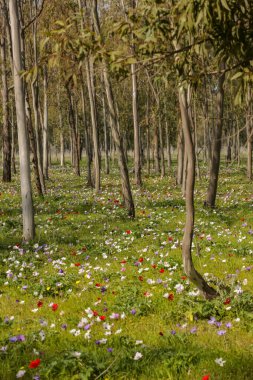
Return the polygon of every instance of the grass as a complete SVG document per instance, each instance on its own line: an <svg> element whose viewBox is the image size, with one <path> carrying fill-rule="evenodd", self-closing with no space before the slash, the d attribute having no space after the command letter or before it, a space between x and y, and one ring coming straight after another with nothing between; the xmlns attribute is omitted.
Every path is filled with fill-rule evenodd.
<svg viewBox="0 0 253 380"><path fill-rule="evenodd" d="M208 180L202 167L203 178L196 185L196 220L193 257L197 268L211 284L219 288L222 296L210 302L203 300L183 275L180 244L183 236L185 208L181 192L175 185L173 176L161 179L154 175L144 177L144 187L140 190L134 188L137 215L135 221L128 218L121 204L120 184L116 170L102 180L102 193L96 194L85 186L84 173L78 179L69 167L63 169L55 165L50 172L50 180L47 184L48 192L44 199L34 195L37 234L35 241L28 245L21 243L21 215L18 177L10 184L1 184L0 207L1 220L0 227L1 270L0 279L0 379L15 379L18 372L25 379L141 379L198 380L209 374L211 380L241 380L252 378L253 328L252 264L253 246L253 198L252 185L247 181L244 171L233 167L222 167L216 209L211 211L202 207ZM29 368L29 363L37 358L41 361L37 368ZM221 366L214 361L220 358L226 362ZM139 360L134 360L136 353L143 355ZM224 292L224 285L230 289Z"/></svg>

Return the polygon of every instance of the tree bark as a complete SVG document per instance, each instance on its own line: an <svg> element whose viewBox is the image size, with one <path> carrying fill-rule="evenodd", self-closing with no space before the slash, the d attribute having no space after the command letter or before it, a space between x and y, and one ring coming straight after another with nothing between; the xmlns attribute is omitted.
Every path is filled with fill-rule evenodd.
<svg viewBox="0 0 253 380"><path fill-rule="evenodd" d="M93 145L94 160L94 164L95 192L99 192L101 188L100 167L99 143L98 132L97 110L95 93L94 86L93 62L91 57L86 58L86 68L87 80L89 99L90 103L91 123L92 127Z"/></svg>
<svg viewBox="0 0 253 380"><path fill-rule="evenodd" d="M22 78L20 77L20 73L23 69L21 55L21 33L19 21L19 17L17 4L17 0L9 0L11 31L13 54L13 64L14 86L16 109L19 149L20 169L21 189L22 205L23 227L23 237L25 241L29 241L33 239L35 234L34 216L32 196L32 191L30 169L28 136L26 126L25 101L25 93Z"/></svg>
<svg viewBox="0 0 253 380"><path fill-rule="evenodd" d="M217 105L217 122L216 127L214 133L214 138L212 150L212 155L211 159L209 179L209 183L205 205L208 207L214 208L216 199L217 192L219 171L220 165L220 158L222 142L223 117L224 107L224 89L223 87L225 79L225 74L224 72L220 74L218 82ZM224 65L222 63L221 68L224 68Z"/></svg>
<svg viewBox="0 0 253 380"><path fill-rule="evenodd" d="M48 168L49 164L48 159L48 98L47 94L48 84L48 76L47 69L48 68L44 67L43 74L43 79L44 99L44 107L43 128L43 172L45 179L49 179L48 172Z"/></svg>
<svg viewBox="0 0 253 380"><path fill-rule="evenodd" d="M3 123L2 136L3 158L3 177L2 175L3 182L11 182L11 129L9 119L9 102L8 83L7 78L8 72L7 68L6 45L7 47L6 40L6 23L5 16L2 16L2 27L0 41L1 58L2 84L2 105Z"/></svg>
<svg viewBox="0 0 253 380"><path fill-rule="evenodd" d="M128 210L128 214L131 218L135 216L135 209L132 194L130 183L128 170L126 160L124 153L123 145L119 129L119 122L115 100L113 94L109 73L107 58L103 58L103 75L105 88L106 92L111 124L112 133L116 148L117 153L120 172L122 185L122 193L125 206ZM100 28L98 16L97 5L97 0L93 0L92 7L92 12L95 31L97 35L101 36L100 32Z"/></svg>
<svg viewBox="0 0 253 380"><path fill-rule="evenodd" d="M197 271L194 266L192 258L192 245L194 226L194 213L195 215L194 204L195 171L195 150L191 130L191 125L188 112L188 102L186 89L180 86L179 93L179 100L182 123L182 128L185 142L187 161L186 198L186 220L182 245L182 251L184 270L190 281L194 283L206 299L211 299L217 296L217 292L207 284L203 278Z"/></svg>

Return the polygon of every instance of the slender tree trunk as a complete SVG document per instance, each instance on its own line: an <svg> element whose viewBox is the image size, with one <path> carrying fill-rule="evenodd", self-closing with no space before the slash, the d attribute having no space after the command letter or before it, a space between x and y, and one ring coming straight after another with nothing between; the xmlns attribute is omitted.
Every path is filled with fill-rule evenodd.
<svg viewBox="0 0 253 380"><path fill-rule="evenodd" d="M48 84L48 78L47 69L48 68L44 67L43 74L43 79L44 99L44 107L43 128L43 172L45 179L48 179L48 129L48 98L47 94Z"/></svg>
<svg viewBox="0 0 253 380"><path fill-rule="evenodd" d="M184 142L183 131L181 125L179 125L178 128L178 132L177 151L177 181L176 179L177 185L182 185L183 179L184 158Z"/></svg>
<svg viewBox="0 0 253 380"><path fill-rule="evenodd" d="M22 203L23 225L23 237L25 241L29 241L34 238L35 232L34 218L31 181L29 155L29 149L28 136L26 126L25 101L25 92L22 79L19 75L23 68L21 54L21 33L19 21L19 17L17 4L17 0L9 0L11 31L13 54L13 64L14 86L16 109L18 134L19 148L20 168L21 190Z"/></svg>
<svg viewBox="0 0 253 380"><path fill-rule="evenodd" d="M180 86L179 93L179 99L182 123L183 135L184 135L186 151L187 161L186 199L186 220L182 245L182 251L184 270L190 281L194 283L206 299L210 299L217 296L217 292L207 284L201 275L195 269L192 258L192 245L194 226L194 198L195 176L195 151L191 131L191 125L188 112L188 103L186 89Z"/></svg>
<svg viewBox="0 0 253 380"><path fill-rule="evenodd" d="M251 89L252 88L248 87L247 98L247 104L246 119L246 123L247 143L247 177L251 182L252 178L252 156L253 136L252 117L252 104L251 93Z"/></svg>
<svg viewBox="0 0 253 380"><path fill-rule="evenodd" d="M93 63L92 58L88 57L86 60L86 67L87 81L89 97L90 102L91 120L92 130L93 142L94 162L94 166L95 188L96 192L99 192L101 188L100 169L100 165L99 144L98 133L97 110L95 93L94 84L94 80Z"/></svg>
<svg viewBox="0 0 253 380"><path fill-rule="evenodd" d="M1 58L2 84L2 107L3 123L2 136L3 158L3 182L11 182L11 129L9 119L9 98L7 76L7 68L6 45L6 24L5 15L2 18L2 27L0 41Z"/></svg>
<svg viewBox="0 0 253 380"><path fill-rule="evenodd" d="M126 160L124 153L122 140L120 135L119 126L119 122L117 113L117 109L113 94L112 87L109 75L108 64L105 57L103 60L103 71L104 83L107 97L108 105L110 116L112 133L116 148L117 152L122 185L122 192L125 205L128 211L128 216L135 217L135 211L133 199L131 189L128 170ZM94 24L95 32L100 36L100 29L98 16L97 5L97 0L93 0L92 7L93 20Z"/></svg>
<svg viewBox="0 0 253 380"><path fill-rule="evenodd" d="M11 154L12 168L13 174L16 174L16 146L15 141L16 141L15 137L16 123L14 116L14 106L12 103L11 111L12 109L11 115L12 119L11 120L11 131L12 135L11 142Z"/></svg>
<svg viewBox="0 0 253 380"><path fill-rule="evenodd" d="M165 170L164 153L164 145L163 136L162 123L160 113L160 106L159 104L158 111L159 112L158 119L158 125L159 135L160 149L161 167L161 177L163 178L165 175Z"/></svg>
<svg viewBox="0 0 253 380"><path fill-rule="evenodd" d="M104 141L105 159L105 173L108 175L110 171L109 154L108 137L107 119L106 116L106 107L105 102L104 91L102 95L103 113L104 131Z"/></svg>
<svg viewBox="0 0 253 380"><path fill-rule="evenodd" d="M154 141L153 139L154 147L154 161L156 175L160 173L160 164L159 147L159 129L157 125L156 125L154 129Z"/></svg>
<svg viewBox="0 0 253 380"><path fill-rule="evenodd" d="M165 123L166 125L166 145L167 157L168 173L170 173L172 164L171 152L170 135L168 123L167 119Z"/></svg>
<svg viewBox="0 0 253 380"><path fill-rule="evenodd" d="M219 77L218 85L217 102L217 124L214 133L214 138L212 151L212 155L210 169L209 180L209 184L207 192L207 196L205 204L208 207L214 208L216 199L217 192L219 171L220 165L220 158L222 142L223 117L224 107L224 89L223 87L225 79L225 73L223 72ZM222 63L222 69L224 66Z"/></svg>
<svg viewBox="0 0 253 380"><path fill-rule="evenodd" d="M142 187L141 168L140 145L140 131L138 117L138 104L137 93L138 89L137 84L136 65L131 63L132 90L132 107L133 113L134 135L134 166L135 178L135 182L138 187Z"/></svg>
<svg viewBox="0 0 253 380"><path fill-rule="evenodd" d="M78 151L78 137L76 121L75 114L74 104L73 95L70 88L69 89L70 85L69 82L66 86L67 93L69 102L69 123L71 136L72 144L72 154L74 170L76 175L80 176L80 163Z"/></svg>

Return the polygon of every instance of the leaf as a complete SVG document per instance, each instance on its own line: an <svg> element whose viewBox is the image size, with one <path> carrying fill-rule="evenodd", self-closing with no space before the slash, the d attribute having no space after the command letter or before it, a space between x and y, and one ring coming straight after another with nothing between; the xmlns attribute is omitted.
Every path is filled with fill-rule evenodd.
<svg viewBox="0 0 253 380"><path fill-rule="evenodd" d="M231 80L234 80L240 78L242 76L243 76L244 73L242 72L238 72L232 76Z"/></svg>
<svg viewBox="0 0 253 380"><path fill-rule="evenodd" d="M230 9L228 5L227 0L221 0L221 2L224 8L230 11Z"/></svg>

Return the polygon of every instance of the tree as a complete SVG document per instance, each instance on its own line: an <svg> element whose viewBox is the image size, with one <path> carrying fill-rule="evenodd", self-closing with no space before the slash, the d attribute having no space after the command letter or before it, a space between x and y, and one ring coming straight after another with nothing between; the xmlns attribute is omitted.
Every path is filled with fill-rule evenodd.
<svg viewBox="0 0 253 380"><path fill-rule="evenodd" d="M19 19L19 15L17 3L17 0L9 0L10 19L13 54L13 64L14 86L18 133L20 168L21 190L22 204L23 226L23 236L24 240L29 241L34 238L35 233L34 216L32 196L32 191L30 169L28 136L26 126L25 101L25 93L22 79L20 75L23 68L22 66L21 49L20 42L21 44L20 32L21 34Z"/></svg>

